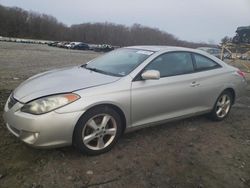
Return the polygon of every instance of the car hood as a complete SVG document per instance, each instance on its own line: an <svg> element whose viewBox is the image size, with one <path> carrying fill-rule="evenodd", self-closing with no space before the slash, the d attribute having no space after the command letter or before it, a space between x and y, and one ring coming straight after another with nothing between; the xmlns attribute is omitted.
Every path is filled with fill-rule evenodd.
<svg viewBox="0 0 250 188"><path fill-rule="evenodd" d="M14 91L13 95L19 102L25 103L37 98L49 95L63 93L71 92L82 89L93 87L110 83L114 82L120 79L120 77L116 77L103 74L88 70L82 67L71 67L69 68L59 69L46 72L38 74L28 79L19 85Z"/></svg>

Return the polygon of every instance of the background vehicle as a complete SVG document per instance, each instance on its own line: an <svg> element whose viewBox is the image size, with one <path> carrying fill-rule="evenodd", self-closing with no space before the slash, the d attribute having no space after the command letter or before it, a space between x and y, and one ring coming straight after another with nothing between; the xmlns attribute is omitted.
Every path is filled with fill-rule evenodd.
<svg viewBox="0 0 250 188"><path fill-rule="evenodd" d="M78 43L74 45L70 48L72 49L83 50L89 50L89 48L88 44L84 43Z"/></svg>
<svg viewBox="0 0 250 188"><path fill-rule="evenodd" d="M241 43L250 44L250 26L245 26L241 27L238 27L236 31L237 35L236 33L236 36L234 36L232 42L235 43Z"/></svg>
<svg viewBox="0 0 250 188"><path fill-rule="evenodd" d="M204 47L200 47L196 49L202 50L210 54L216 56L214 57L220 58L221 54L221 49L217 48Z"/></svg>
<svg viewBox="0 0 250 188"><path fill-rule="evenodd" d="M49 45L48 46L56 47L59 42L51 42L47 44Z"/></svg>
<svg viewBox="0 0 250 188"><path fill-rule="evenodd" d="M94 51L99 52L108 52L114 50L114 47L110 45L104 44L100 45L97 45L94 49Z"/></svg>
<svg viewBox="0 0 250 188"><path fill-rule="evenodd" d="M65 45L65 47L67 47L69 49L73 48L75 45L80 44L80 42L70 42L70 43Z"/></svg>
<svg viewBox="0 0 250 188"><path fill-rule="evenodd" d="M68 48L65 46L69 44L69 42L60 42L58 43L57 43L56 47L63 48Z"/></svg>

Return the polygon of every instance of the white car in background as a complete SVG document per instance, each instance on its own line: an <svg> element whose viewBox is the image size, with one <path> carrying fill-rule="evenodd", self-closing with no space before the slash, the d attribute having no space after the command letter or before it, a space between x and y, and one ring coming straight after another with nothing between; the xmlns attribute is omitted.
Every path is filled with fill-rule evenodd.
<svg viewBox="0 0 250 188"><path fill-rule="evenodd" d="M74 47L76 45L80 44L82 42L71 42L68 44L64 46L69 49L70 49Z"/></svg>

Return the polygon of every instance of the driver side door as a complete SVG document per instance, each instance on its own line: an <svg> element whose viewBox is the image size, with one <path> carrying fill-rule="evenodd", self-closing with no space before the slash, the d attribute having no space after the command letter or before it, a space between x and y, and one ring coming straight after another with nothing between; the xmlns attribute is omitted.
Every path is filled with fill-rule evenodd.
<svg viewBox="0 0 250 188"><path fill-rule="evenodd" d="M199 96L197 91L199 86L193 73L194 72L194 68L191 54L187 52L170 52L159 56L148 64L142 72L148 70L158 70L160 73L160 79L156 80L143 80L140 75L132 82L131 93L131 107L132 126L136 126L155 122L159 122L163 120L169 119L193 113L199 110L195 102Z"/></svg>

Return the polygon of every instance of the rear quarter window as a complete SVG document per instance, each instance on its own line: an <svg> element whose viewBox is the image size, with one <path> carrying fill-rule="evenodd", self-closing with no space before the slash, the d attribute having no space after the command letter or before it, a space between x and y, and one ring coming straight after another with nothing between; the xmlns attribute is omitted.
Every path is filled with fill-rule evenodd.
<svg viewBox="0 0 250 188"><path fill-rule="evenodd" d="M202 55L197 54L193 54L195 62L196 68L196 70L200 71L204 70L208 70L217 68L222 67L219 64L212 60Z"/></svg>

